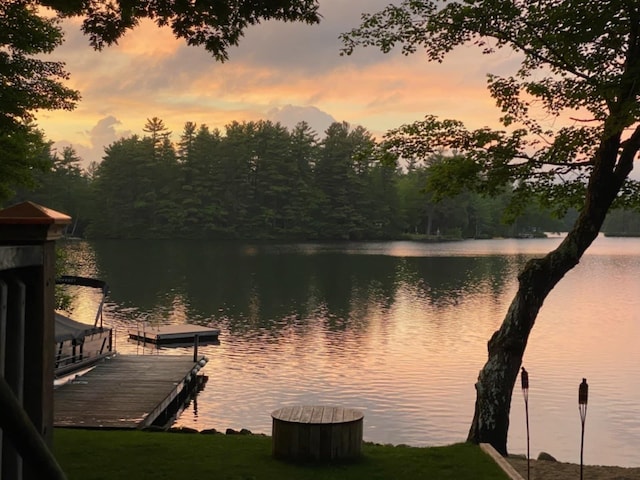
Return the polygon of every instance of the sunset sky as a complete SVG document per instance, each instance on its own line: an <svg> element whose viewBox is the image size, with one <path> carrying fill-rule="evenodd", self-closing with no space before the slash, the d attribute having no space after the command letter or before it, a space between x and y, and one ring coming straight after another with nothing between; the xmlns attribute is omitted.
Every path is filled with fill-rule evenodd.
<svg viewBox="0 0 640 480"><path fill-rule="evenodd" d="M388 4L390 0L320 0L323 22L317 25L270 22L249 29L238 47L229 51L229 62L217 63L203 48L189 47L181 40L174 39L169 29L160 29L150 23L144 23L120 41L118 45L96 53L81 32L78 20L65 22L66 42L53 55L55 59L64 61L71 76L69 85L81 91L82 99L73 112L39 112L38 124L58 147L71 144L86 162L101 160L105 146L122 136L141 133L147 118L160 117L173 133L173 140L178 139L186 121L222 129L231 121L269 119L290 127L305 119L320 135L332 121L346 121L353 125L361 125L379 137L387 130L431 114L463 120L469 128L496 124L499 113L486 89L486 73L513 73L518 63L518 55L506 51L490 57L481 55L478 49L470 46L458 50L441 64L427 62L424 53L406 57L397 52L385 55L374 49L358 49L353 56L340 56L339 34L358 26L361 12L376 12Z"/></svg>

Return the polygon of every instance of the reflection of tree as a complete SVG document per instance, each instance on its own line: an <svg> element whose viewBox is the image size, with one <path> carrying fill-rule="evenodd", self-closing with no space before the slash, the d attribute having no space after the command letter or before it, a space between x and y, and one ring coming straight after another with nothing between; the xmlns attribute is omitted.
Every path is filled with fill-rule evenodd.
<svg viewBox="0 0 640 480"><path fill-rule="evenodd" d="M428 303L436 307L441 306L448 306L465 296L477 293L479 289L488 290L495 298L504 292L505 280L515 267L512 259L502 256L479 256L477 257L412 257L404 259L401 276L410 288L415 291L417 296L427 299Z"/></svg>
<svg viewBox="0 0 640 480"><path fill-rule="evenodd" d="M196 241L116 241L92 243L99 275L110 283L112 302L123 307L134 307L144 312L164 312L169 315L179 301L189 322L221 321L231 331L237 333L259 330L278 335L282 329L293 327L302 331L318 320L330 331L342 331L366 329L375 315L387 312L394 306L400 291L437 308L457 303L465 296L488 292L495 296L501 295L505 286L504 281L517 266L507 258L500 256L470 257L401 257L331 253L304 254L291 249L278 249Z"/></svg>
<svg viewBox="0 0 640 480"><path fill-rule="evenodd" d="M121 240L92 242L91 246L95 253L96 274L110 285L110 301L124 307L134 307L142 312L163 311L169 310L176 297L184 294L184 272L180 266L181 249L175 248L174 242L156 241L136 241ZM187 246L183 245L182 249L188 250Z"/></svg>

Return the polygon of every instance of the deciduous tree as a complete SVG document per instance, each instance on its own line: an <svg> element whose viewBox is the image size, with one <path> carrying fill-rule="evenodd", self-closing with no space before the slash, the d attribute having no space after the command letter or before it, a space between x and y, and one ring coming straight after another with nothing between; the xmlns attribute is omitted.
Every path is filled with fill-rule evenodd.
<svg viewBox="0 0 640 480"><path fill-rule="evenodd" d="M17 186L33 184L33 171L42 171L48 168L46 155L42 155L44 143L42 134L36 130L34 112L39 109L70 109L79 97L77 92L64 86L62 82L68 78L62 63L43 60L41 56L54 50L62 42L62 34L55 19L45 18L38 14L35 3L23 1L0 2L0 202L5 201L13 192Z"/></svg>
<svg viewBox="0 0 640 480"><path fill-rule="evenodd" d="M488 359L477 380L475 411L468 438L472 442L489 442L500 452L506 455L511 395L531 330L547 295L571 268L575 266L596 237L612 204L638 205L638 183L628 178L640 148L640 4L634 0L506 0L474 0L443 2L406 0L375 14L364 15L361 26L342 36L347 54L357 46L375 46L386 52L399 45L406 55L424 49L429 60L440 61L457 46L475 44L484 55L503 49L511 49L520 61L519 68L509 76L488 75L489 92L503 112L501 128L466 129L462 122L427 116L425 120L396 129L387 135L388 146L405 157L423 157L442 149L460 154L431 172L429 187L438 195L455 194L465 187L487 195L499 192L507 185L515 186L510 207L513 212L520 211L532 196L561 213L573 205L581 211L570 232L557 248L545 256L528 262L518 277L519 287L501 326L488 342Z"/></svg>
<svg viewBox="0 0 640 480"><path fill-rule="evenodd" d="M189 45L204 46L218 60L223 61L228 58L228 49L238 44L246 28L265 20L298 21L309 23L319 23L318 0L230 0L226 1L210 0L188 1L156 0L111 0L105 1L83 0L32 0L32 2L48 7L67 17L83 17L82 29L89 37L90 44L98 49L114 44L128 31L136 27L142 19L150 19L160 26L169 26L176 37L184 39Z"/></svg>

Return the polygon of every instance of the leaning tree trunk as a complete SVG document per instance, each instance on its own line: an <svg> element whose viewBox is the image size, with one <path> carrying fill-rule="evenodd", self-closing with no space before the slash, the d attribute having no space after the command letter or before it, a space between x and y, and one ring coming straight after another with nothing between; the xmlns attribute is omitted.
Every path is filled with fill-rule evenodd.
<svg viewBox="0 0 640 480"><path fill-rule="evenodd" d="M474 443L490 443L501 455L507 455L507 439L511 398L529 335L542 304L549 293L568 271L577 265L582 255L597 236L608 211L632 165L627 172L616 171L612 164L605 161L605 169L601 163L594 168L586 193L585 206L573 228L559 246L543 258L530 260L518 277L519 287L500 328L488 342L488 361L480 372L476 385L476 399L474 416L467 440Z"/></svg>
<svg viewBox="0 0 640 480"><path fill-rule="evenodd" d="M528 262L518 278L519 288L512 302L500 329L494 333L488 343L488 361L480 372L476 385L476 400L474 417L467 440L476 443L490 443L502 456L507 454L507 437L512 393L522 361L529 334L534 324L537 315L548 293L566 273L578 263L579 256L573 240L568 236L557 249L541 259L535 259Z"/></svg>

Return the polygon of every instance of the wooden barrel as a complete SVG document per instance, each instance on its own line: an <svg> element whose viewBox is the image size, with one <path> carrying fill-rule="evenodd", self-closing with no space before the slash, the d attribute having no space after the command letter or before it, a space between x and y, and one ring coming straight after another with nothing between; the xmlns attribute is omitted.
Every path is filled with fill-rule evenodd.
<svg viewBox="0 0 640 480"><path fill-rule="evenodd" d="M292 406L282 408L272 412L272 454L277 458L295 460L316 460L320 461L355 458L361 454L364 415L358 410L333 406Z"/></svg>

